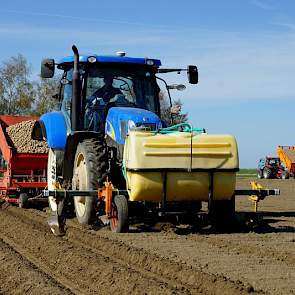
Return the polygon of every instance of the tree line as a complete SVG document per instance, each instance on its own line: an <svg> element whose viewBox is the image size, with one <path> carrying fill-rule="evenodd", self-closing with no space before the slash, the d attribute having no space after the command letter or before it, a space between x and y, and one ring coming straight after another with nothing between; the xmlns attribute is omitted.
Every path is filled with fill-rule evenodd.
<svg viewBox="0 0 295 295"><path fill-rule="evenodd" d="M57 78L51 79L42 79L37 77L32 80L32 69L27 60L22 54L10 58L2 63L0 66L0 114L9 115L40 115L55 108L57 101L52 96L57 93L59 82Z"/></svg>
<svg viewBox="0 0 295 295"><path fill-rule="evenodd" d="M56 98L54 98L58 92L60 76L50 79L43 79L39 76L32 80L32 70L31 66L23 55L19 54L8 59L0 64L0 115L30 115L39 116L56 108L58 103ZM160 99L162 119L169 124L171 118L170 105L166 93L162 91L160 93ZM181 111L182 102L178 100L173 103L173 107L179 108L179 113L173 115L173 123L175 124L188 121L188 114Z"/></svg>

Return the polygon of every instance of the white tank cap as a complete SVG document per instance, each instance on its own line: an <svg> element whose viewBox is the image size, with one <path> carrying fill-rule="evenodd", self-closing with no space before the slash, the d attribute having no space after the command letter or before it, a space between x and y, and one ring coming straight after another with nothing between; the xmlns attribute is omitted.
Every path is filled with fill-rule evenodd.
<svg viewBox="0 0 295 295"><path fill-rule="evenodd" d="M116 52L116 55L122 57L124 57L126 54L127 53L123 51L120 51Z"/></svg>

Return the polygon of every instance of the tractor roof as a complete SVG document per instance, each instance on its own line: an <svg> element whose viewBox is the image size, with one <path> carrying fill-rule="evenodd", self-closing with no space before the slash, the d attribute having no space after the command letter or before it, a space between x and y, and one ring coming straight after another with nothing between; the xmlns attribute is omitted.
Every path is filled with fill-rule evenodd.
<svg viewBox="0 0 295 295"><path fill-rule="evenodd" d="M79 60L81 62L88 62L88 59L92 57L96 59L96 62L103 63L123 63L128 64L147 65L153 65L157 67L161 66L161 61L157 59L142 58L138 58L122 56L110 56L90 55L80 55ZM74 62L74 57L72 56L62 58L59 62L59 65L63 64L72 63Z"/></svg>

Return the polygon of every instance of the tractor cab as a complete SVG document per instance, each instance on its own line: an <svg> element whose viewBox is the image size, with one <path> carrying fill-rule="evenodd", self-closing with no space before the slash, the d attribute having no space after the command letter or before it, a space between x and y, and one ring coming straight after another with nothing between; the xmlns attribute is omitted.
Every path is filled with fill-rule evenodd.
<svg viewBox="0 0 295 295"><path fill-rule="evenodd" d="M80 114L79 129L99 132L104 129L107 115L109 110L114 107L125 108L134 108L143 110L160 116L159 93L160 90L156 82L155 74L160 64L159 60L146 59L142 58L133 58L121 56L105 57L107 56L80 56L79 79L81 87ZM61 104L61 109L70 124L72 100L72 85L74 65L73 57L69 57L61 60L58 65L59 69L63 70L63 75L61 81L61 85L59 97ZM123 112L120 108L119 113Z"/></svg>
<svg viewBox="0 0 295 295"><path fill-rule="evenodd" d="M161 78L157 77L156 73L178 72L187 71L190 84L198 84L198 74L196 66L190 66L186 69L160 69L161 61L157 59L127 57L122 51L116 56L84 55L79 55L77 49L73 46L74 55L62 59L57 63L51 59L42 60L41 71L41 77L46 78L53 77L55 66L63 71L60 89L58 97L60 102L61 112L66 122L67 134L79 131L94 132L106 135L118 144L124 144L125 138L131 128L142 128L150 130L156 130L162 127L161 112L159 95L160 91L157 80L163 81L166 87L170 101L172 106L169 89L180 89L179 85L169 85Z"/></svg>
<svg viewBox="0 0 295 295"><path fill-rule="evenodd" d="M268 163L268 164L273 166L277 166L281 165L280 159L277 157L268 157L266 158Z"/></svg>

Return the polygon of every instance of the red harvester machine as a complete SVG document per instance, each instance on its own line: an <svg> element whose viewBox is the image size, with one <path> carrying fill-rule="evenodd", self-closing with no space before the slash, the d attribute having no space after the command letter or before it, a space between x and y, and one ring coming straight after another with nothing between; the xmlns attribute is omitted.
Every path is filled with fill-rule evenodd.
<svg viewBox="0 0 295 295"><path fill-rule="evenodd" d="M5 131L8 126L29 120L37 120L38 117L5 116L4 116L0 116L0 198L10 203L19 204L20 207L25 207L29 202L38 201L47 201L47 199L42 198L43 194L42 193L47 185L47 178L46 180L48 154L21 153L17 153L15 149L12 145Z"/></svg>

